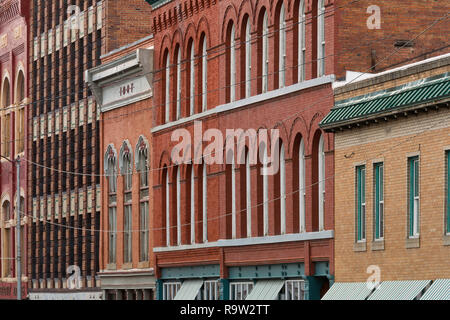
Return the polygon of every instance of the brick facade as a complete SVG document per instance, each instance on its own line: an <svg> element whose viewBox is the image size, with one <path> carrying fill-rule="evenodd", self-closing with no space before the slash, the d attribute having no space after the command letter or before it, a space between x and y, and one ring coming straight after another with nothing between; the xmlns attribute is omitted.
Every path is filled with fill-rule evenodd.
<svg viewBox="0 0 450 320"><path fill-rule="evenodd" d="M335 282L365 282L374 271L367 268L374 265L380 268L380 281L401 280L433 280L449 277L449 241L446 232L446 173L446 152L449 148L450 138L448 100L446 104L428 102L429 107L418 112L405 112L394 118L390 116L375 123L371 121L366 125L335 133L335 221L339 221L335 226ZM449 60L447 54L447 58L398 71L337 89L336 94L337 101L383 90L449 72ZM414 155L419 156L420 166L420 214L419 223L420 235L418 239L408 239L408 158ZM362 245L355 242L355 168L359 165L366 165L366 241ZM378 162L384 162L384 240L374 241L374 164Z"/></svg>
<svg viewBox="0 0 450 320"><path fill-rule="evenodd" d="M27 86L28 80L28 71L27 58L29 50L28 42L29 10L28 1L2 0L0 5L0 102L2 119L1 124L1 151L2 157L0 165L0 193L1 197L0 240L0 286L2 290L1 299L12 299L16 297L15 291L17 278L16 247L16 230L17 222L15 214L17 187L17 171L15 162L12 163L6 159L15 160L18 156L26 157L27 128L26 113L29 108L27 104L29 95ZM21 244L22 250L22 281L24 288L26 288L27 265L26 261L27 236L26 231L28 218L23 214L22 223L22 240ZM27 167L26 162L21 160L20 183L21 197L25 198L27 187ZM26 207L21 207L21 212L26 212ZM22 292L22 297L26 297L26 290ZM22 206L27 203L23 201Z"/></svg>
<svg viewBox="0 0 450 320"><path fill-rule="evenodd" d="M318 299L333 278L335 272L333 238L334 220L334 140L332 134L323 133L325 172L323 225L320 229L319 139L322 132L317 125L333 105L331 78L318 74L322 55L325 61L324 74L342 77L345 70L365 72L372 66L363 59L354 59L357 36L364 34L369 44L388 54L392 41L383 38L383 31L367 31L366 23L368 2L352 3L348 1L324 1L325 52L321 53L318 44L319 24L318 1L304 1L304 19L299 18L300 1L203 1L195 2L173 1L153 3L152 24L155 40L155 54L153 136L153 168L161 168L154 173L155 240L156 276L160 279L158 298L164 298L164 282L189 278L190 272L183 271L187 267L209 266L209 272L204 272L204 279L219 279L222 284L222 298L229 298L228 281L262 278L244 272L236 278L236 267L254 271L265 267L276 268L277 263L287 270L292 262L305 268L296 274L307 280L309 299ZM236 240L232 237L231 166L217 164L207 165L206 193L202 187L203 171L201 164L194 164L194 222L191 217L191 165L172 162L171 153L180 141L170 141L175 129L184 129L194 137L194 120L201 121L204 133L207 129L218 129L224 137L227 129L279 129L286 154L286 217L281 216L280 175L270 176L268 180L268 238L263 237L262 197L263 183L258 173L260 166L252 165L250 171L251 197L246 197L246 165L236 165L235 173L236 215ZM299 232L298 153L301 138L305 146L305 232ZM286 53L285 87L279 87L280 51L280 9L283 3L285 14ZM266 11L268 18L268 92L263 93L264 70L262 60L263 18ZM234 26L235 36L236 101L231 100L231 62L230 37ZM299 24L305 20L305 40L304 63L298 64ZM436 31L424 37L433 49L442 47L445 35L436 36ZM247 20L250 24L252 57L246 58L245 33ZM205 38L207 49L207 83L203 84L202 42ZM193 78L195 85L194 113L190 115L190 84ZM247 198L251 198L251 229L247 225ZM198 159L200 145L190 144L191 152ZM190 226L195 223L196 242L191 243ZM412 59L417 52L409 49L402 59ZM203 223L205 195L207 200L207 224ZM407 19L410 15L399 11L392 17ZM177 50L181 50L181 71L177 69ZM251 61L250 76L245 75L247 60ZM299 77L299 66L304 66L304 82ZM349 19L357 11L363 19ZM380 5L384 11L389 10L390 6L384 2ZM193 44L195 59L191 62L190 53ZM313 240L309 237L319 231L319 239ZM246 93L246 82L250 82L250 95ZM300 236L296 240L288 241L290 235ZM403 63L397 57L389 63ZM390 18L384 20L385 26L391 23ZM193 62L194 76L189 74ZM202 101L206 94L206 111ZM282 219L287 230L281 230ZM180 171L179 190L176 183ZM177 103L178 98L181 102L180 112ZM171 208L166 216L167 204ZM378 67L388 67L388 62ZM320 232L330 232L328 237ZM414 1L408 8L421 1ZM366 47L359 55L366 54ZM166 73L166 60L169 64ZM177 207L180 203L179 217Z"/></svg>
<svg viewBox="0 0 450 320"><path fill-rule="evenodd" d="M29 164L28 214L35 220L30 229L29 254L29 273L30 285L36 293L63 292L66 285L66 270L71 264L80 267L82 279L81 288L99 288L95 275L100 269L100 234L94 230L100 230L100 139L99 114L91 92L84 83L84 71L99 64L101 55L132 41L139 39L148 33L144 17L149 14L149 5L143 1L133 1L133 5L124 11L117 1L74 1L75 11L70 12L67 1L31 1L31 17L29 65L31 78L29 89L33 104L29 118L33 130L28 149L31 161L46 167ZM121 33L127 23L133 25L133 31Z"/></svg>

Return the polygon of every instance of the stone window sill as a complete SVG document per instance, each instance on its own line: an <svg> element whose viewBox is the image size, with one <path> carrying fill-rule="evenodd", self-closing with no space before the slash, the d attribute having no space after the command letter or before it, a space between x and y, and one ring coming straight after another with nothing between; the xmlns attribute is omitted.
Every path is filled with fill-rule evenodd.
<svg viewBox="0 0 450 320"><path fill-rule="evenodd" d="M356 242L355 244L354 242L353 251L356 252L363 252L367 250L366 242Z"/></svg>
<svg viewBox="0 0 450 320"><path fill-rule="evenodd" d="M129 263L125 263L122 265L122 269L125 270L132 269L132 264L130 261Z"/></svg>
<svg viewBox="0 0 450 320"><path fill-rule="evenodd" d="M149 261L143 261L138 263L138 268L140 269L149 268Z"/></svg>
<svg viewBox="0 0 450 320"><path fill-rule="evenodd" d="M378 239L380 240L376 240L372 242L372 251L381 251L385 249L384 246L385 242L384 244L384 239Z"/></svg>
<svg viewBox="0 0 450 320"><path fill-rule="evenodd" d="M416 238L407 238L406 241L406 248L408 249L415 248L419 248L420 246L420 238L418 237Z"/></svg>
<svg viewBox="0 0 450 320"><path fill-rule="evenodd" d="M115 263L109 263L111 264L107 264L106 269L109 270L116 270L117 268L117 267Z"/></svg>
<svg viewBox="0 0 450 320"><path fill-rule="evenodd" d="M443 242L444 246L450 246L450 234L447 234L443 236Z"/></svg>

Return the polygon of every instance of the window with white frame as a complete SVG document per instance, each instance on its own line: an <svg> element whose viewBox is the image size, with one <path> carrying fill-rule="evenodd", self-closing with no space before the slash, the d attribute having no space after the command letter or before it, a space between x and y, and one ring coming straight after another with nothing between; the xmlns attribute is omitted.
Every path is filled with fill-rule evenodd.
<svg viewBox="0 0 450 320"><path fill-rule="evenodd" d="M409 196L408 208L409 206L408 230L408 234L410 238L414 238L419 236L419 232L420 203L420 186L419 181L420 177L419 172L419 156L415 156L408 158L408 178L409 182L408 187Z"/></svg>
<svg viewBox="0 0 450 320"><path fill-rule="evenodd" d="M375 163L374 166L374 239L377 240L383 239L384 235L384 189L383 191L384 185L384 166L382 162L380 163Z"/></svg>
<svg viewBox="0 0 450 320"><path fill-rule="evenodd" d="M254 286L254 282L233 282L231 283L230 284L230 300L245 300L252 290Z"/></svg>
<svg viewBox="0 0 450 320"><path fill-rule="evenodd" d="M207 182L207 171L206 164L203 164L202 167L202 221L203 229L202 227L203 233L203 242L207 242L208 240L208 228L207 197L207 187L208 189Z"/></svg>
<svg viewBox="0 0 450 320"><path fill-rule="evenodd" d="M229 68L230 72L230 85L230 102L234 102L236 99L236 56L235 45L236 47L235 40L235 28L234 24L232 24L230 32L230 37L229 41L230 45L230 64Z"/></svg>
<svg viewBox="0 0 450 320"><path fill-rule="evenodd" d="M206 280L208 281L204 281L203 287L202 298L204 300L219 300L220 298L220 282L217 280Z"/></svg>
<svg viewBox="0 0 450 320"><path fill-rule="evenodd" d="M366 177L366 170L364 165L356 167L356 241L358 242L366 240L366 198L365 193L366 185L365 187Z"/></svg>
<svg viewBox="0 0 450 320"><path fill-rule="evenodd" d="M278 61L279 67L279 78L278 76L279 82L279 88L281 88L285 86L285 79L286 57L286 32L285 13L284 4L282 4L280 9L279 18L279 36L278 34L279 40L279 63Z"/></svg>
<svg viewBox="0 0 450 320"><path fill-rule="evenodd" d="M163 283L163 300L174 300L175 297L181 287L181 282L166 282L168 283Z"/></svg>
<svg viewBox="0 0 450 320"><path fill-rule="evenodd" d="M267 152L267 148L265 144L261 144L262 152L262 158L263 156L262 163L262 170L263 170L261 174L264 176L262 177L263 183L263 234L264 236L268 236L269 232L269 198L268 194L269 184L268 179L269 175L268 172L268 168L269 162Z"/></svg>
<svg viewBox="0 0 450 320"><path fill-rule="evenodd" d="M124 263L130 263L132 258L132 156L131 149L126 142L124 142L120 151L120 155L122 160L121 169L121 173L123 176L124 207L123 214L123 226L124 230L123 237L123 259Z"/></svg>
<svg viewBox="0 0 450 320"><path fill-rule="evenodd" d="M246 215L247 237L251 237L252 212L252 205L251 190L252 192L251 185L251 170L250 161L249 156L250 158L250 152L247 152L245 164L245 172L246 178L245 176L246 186Z"/></svg>
<svg viewBox="0 0 450 320"><path fill-rule="evenodd" d="M181 115L181 51L180 47L178 47L176 53L176 91L175 89L176 95L176 120L180 119Z"/></svg>
<svg viewBox="0 0 450 320"><path fill-rule="evenodd" d="M325 150L324 137L322 134L319 141L318 156L318 167L319 171L318 173L319 203L318 202L319 210L319 231L324 230L324 218L325 196L325 187L326 183L325 178Z"/></svg>
<svg viewBox="0 0 450 320"><path fill-rule="evenodd" d="M196 228L195 201L195 172L194 167L192 164L190 167L190 226L191 244L194 244L196 240L196 233L195 226Z"/></svg>
<svg viewBox="0 0 450 320"><path fill-rule="evenodd" d="M177 234L177 245L181 245L181 191L181 175L180 171L181 171L179 167L176 167L176 208Z"/></svg>
<svg viewBox="0 0 450 320"><path fill-rule="evenodd" d="M164 64L165 72L165 121L167 124L170 120L170 58L168 52L166 53L165 66Z"/></svg>
<svg viewBox="0 0 450 320"><path fill-rule="evenodd" d="M262 92L264 93L268 91L268 78L269 58L268 59L269 52L269 39L268 18L268 14L266 10L264 13L263 19L262 30Z"/></svg>
<svg viewBox="0 0 450 320"><path fill-rule="evenodd" d="M280 229L281 234L285 234L286 232L286 183L285 160L285 152L284 145L285 144L281 143L280 150L280 182L279 180L280 186Z"/></svg>
<svg viewBox="0 0 450 320"><path fill-rule="evenodd" d="M233 161L231 163L231 205L232 225L232 239L236 239L236 225L237 221L236 210L236 170L234 156L232 152L229 160Z"/></svg>
<svg viewBox="0 0 450 320"><path fill-rule="evenodd" d="M306 17L305 14L305 1L301 0L299 5L298 20L298 77L298 82L301 82L305 80L305 58L306 54L305 27L306 23L305 22Z"/></svg>
<svg viewBox="0 0 450 320"><path fill-rule="evenodd" d="M166 233L166 246L170 246L171 245L170 238L170 227L171 229L170 220L170 194L169 175L168 170L166 167L165 170L163 174L164 176L164 183L165 193L164 191L165 197L165 203Z"/></svg>
<svg viewBox="0 0 450 320"><path fill-rule="evenodd" d="M325 1L323 0L318 0L318 16L317 21L318 27L317 25L318 31L318 46L317 50L318 54L318 75L319 77L324 75L325 73Z"/></svg>
<svg viewBox="0 0 450 320"><path fill-rule="evenodd" d="M204 34L201 45L202 51L202 61L201 59L202 67L202 112L206 111L207 109L207 89L208 91L207 84L207 78L208 74L207 67L207 40L205 35Z"/></svg>
<svg viewBox="0 0 450 320"><path fill-rule="evenodd" d="M245 30L245 84L245 97L247 98L251 96L251 31L250 18L247 18Z"/></svg>
<svg viewBox="0 0 450 320"><path fill-rule="evenodd" d="M305 207L306 189L305 178L306 174L305 169L305 148L304 141L305 140L301 139L299 150L298 166L299 170L299 177L298 175L299 181L299 232L305 232Z"/></svg>
<svg viewBox="0 0 450 320"><path fill-rule="evenodd" d="M189 66L189 85L190 105L189 103L190 109L190 115L192 116L195 112L195 49L193 40L191 40L190 48L189 53L190 56L189 61L190 61Z"/></svg>
<svg viewBox="0 0 450 320"><path fill-rule="evenodd" d="M278 297L280 301L281 300L305 300L305 280L296 279L294 280L286 280L284 285Z"/></svg>
<svg viewBox="0 0 450 320"><path fill-rule="evenodd" d="M148 177L149 173L148 158L148 145L143 136L140 136L136 147L136 168L139 174L140 196L139 227L139 261L143 262L145 261L149 261L149 193L149 182Z"/></svg>
<svg viewBox="0 0 450 320"><path fill-rule="evenodd" d="M112 264L116 263L116 259L117 223L117 167L116 154L112 146L110 145L107 150L105 157L105 170L108 181L108 262Z"/></svg>

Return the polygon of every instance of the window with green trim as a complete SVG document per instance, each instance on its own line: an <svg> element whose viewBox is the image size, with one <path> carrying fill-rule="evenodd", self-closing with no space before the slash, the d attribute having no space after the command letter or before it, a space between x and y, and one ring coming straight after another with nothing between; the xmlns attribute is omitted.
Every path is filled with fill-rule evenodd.
<svg viewBox="0 0 450 320"><path fill-rule="evenodd" d="M419 228L420 206L419 177L419 156L408 158L408 204L409 208L408 217L408 233L409 237L419 237Z"/></svg>
<svg viewBox="0 0 450 320"><path fill-rule="evenodd" d="M366 238L365 230L366 210L365 189L365 185L366 171L365 166L357 166L356 169L356 230L356 241L364 241Z"/></svg>
<svg viewBox="0 0 450 320"><path fill-rule="evenodd" d="M450 150L449 150L447 151L446 152L446 234L450 234Z"/></svg>
<svg viewBox="0 0 450 320"><path fill-rule="evenodd" d="M375 163L374 166L374 239L377 240L383 239L384 235L383 228L384 230L384 189L383 191L384 185L384 163Z"/></svg>

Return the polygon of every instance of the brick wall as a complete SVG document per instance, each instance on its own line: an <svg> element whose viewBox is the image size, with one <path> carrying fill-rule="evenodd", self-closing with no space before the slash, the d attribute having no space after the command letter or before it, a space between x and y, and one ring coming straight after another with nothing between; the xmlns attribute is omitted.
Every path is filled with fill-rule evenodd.
<svg viewBox="0 0 450 320"><path fill-rule="evenodd" d="M335 222L335 261L337 282L366 281L371 274L365 272L371 264L380 267L381 281L431 279L444 278L448 276L448 259L450 248L444 235L445 195L445 152L450 146L450 130L449 123L450 113L448 108L431 109L427 112L405 117L400 115L398 119L335 133ZM407 166L408 157L418 153L420 161L420 248L407 248L408 191ZM355 251L355 185L356 165L366 165L366 249L362 251ZM373 162L384 161L384 249L379 250L379 245L373 244L374 213ZM419 72L415 74L345 93L347 99L352 93L356 96L366 93L391 87L421 78L443 73L449 70L447 66Z"/></svg>

